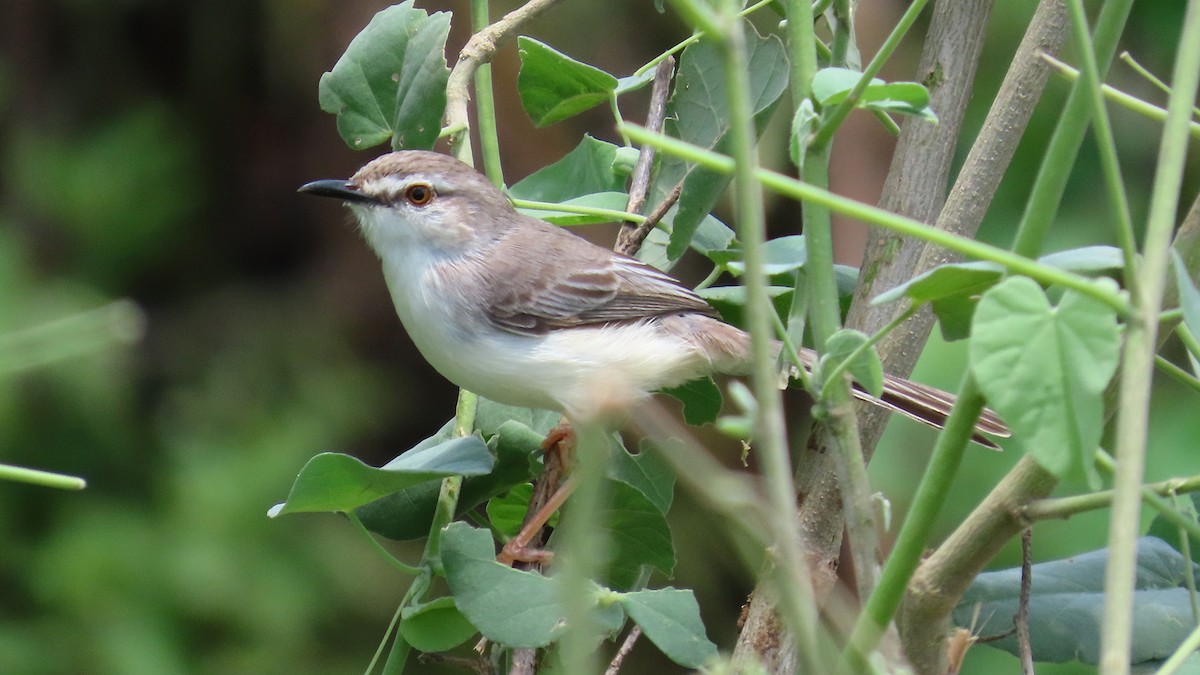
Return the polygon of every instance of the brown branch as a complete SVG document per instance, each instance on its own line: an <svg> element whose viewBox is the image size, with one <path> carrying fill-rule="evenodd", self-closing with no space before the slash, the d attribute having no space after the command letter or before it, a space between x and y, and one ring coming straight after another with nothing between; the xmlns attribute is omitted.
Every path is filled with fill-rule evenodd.
<svg viewBox="0 0 1200 675"><path fill-rule="evenodd" d="M674 57L668 57L658 64L655 71L646 123L646 128L655 133L660 133L664 125L667 100L669 95L669 87L674 70L675 61ZM656 150L654 146L646 145L641 148L633 171L628 203L626 210L631 213L639 213L644 204L648 193ZM629 227L636 226L636 223L625 223Z"/></svg>
<svg viewBox="0 0 1200 675"><path fill-rule="evenodd" d="M642 222L633 227L623 227L619 234L615 250L620 253L631 256L636 254L648 235L667 213L677 202L680 196L683 185L681 180L673 189Z"/></svg>
<svg viewBox="0 0 1200 675"><path fill-rule="evenodd" d="M451 154L462 161L470 161L470 146L468 142L470 86L476 72L481 65L491 62L500 46L512 38L523 25L562 0L530 0L530 1L472 36L460 52L459 57L449 76L446 87L447 99L446 111L444 115L444 126L454 130L451 139Z"/></svg>
<svg viewBox="0 0 1200 675"><path fill-rule="evenodd" d="M642 632L641 627L635 624L632 628L616 654L613 658L605 672L605 675L617 675L625 659L632 650Z"/></svg>
<svg viewBox="0 0 1200 675"><path fill-rule="evenodd" d="M1021 539L1022 549L1022 555L1021 578L1018 611L1014 618L1015 629L1017 633L1020 659L1023 675L1034 675L1033 660L1028 622L1029 618L1029 606L1032 578L1032 558L1031 549L1032 527L1027 527L1023 530Z"/></svg>

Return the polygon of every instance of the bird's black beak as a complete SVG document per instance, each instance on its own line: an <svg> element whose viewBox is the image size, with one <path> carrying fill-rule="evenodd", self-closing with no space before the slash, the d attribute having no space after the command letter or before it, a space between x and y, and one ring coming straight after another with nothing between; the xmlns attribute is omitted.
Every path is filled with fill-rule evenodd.
<svg viewBox="0 0 1200 675"><path fill-rule="evenodd" d="M345 180L331 179L310 182L300 187L297 191L317 196L337 198L347 202L378 204L378 200L374 197L363 193L352 183Z"/></svg>

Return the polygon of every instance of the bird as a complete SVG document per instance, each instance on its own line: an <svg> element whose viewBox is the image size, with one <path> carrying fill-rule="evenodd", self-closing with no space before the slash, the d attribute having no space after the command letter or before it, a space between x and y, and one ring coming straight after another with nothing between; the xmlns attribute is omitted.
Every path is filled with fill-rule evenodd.
<svg viewBox="0 0 1200 675"><path fill-rule="evenodd" d="M723 321L704 299L666 273L643 262L592 243L560 227L518 212L506 195L472 167L450 156L430 151L404 150L383 154L346 179L317 180L301 186L299 192L341 200L351 209L369 246L377 253L398 317L422 356L442 375L456 385L499 403L558 411L571 420L601 420L633 407L654 393L711 374L746 375L751 370L750 334ZM856 384L854 396L939 428L955 400L950 393L887 375L878 399ZM985 434L1008 436L1007 426L987 409L976 424L975 442L997 448ZM801 349L802 365L811 369L816 353Z"/></svg>

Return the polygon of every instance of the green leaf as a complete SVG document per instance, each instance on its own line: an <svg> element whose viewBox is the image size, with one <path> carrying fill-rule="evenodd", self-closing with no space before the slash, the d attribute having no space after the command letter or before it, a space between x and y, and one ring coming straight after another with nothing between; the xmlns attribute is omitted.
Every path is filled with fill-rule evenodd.
<svg viewBox="0 0 1200 675"><path fill-rule="evenodd" d="M520 422L509 420L493 431L488 445L496 458L492 471L483 475L467 477L463 482L459 496L456 513L460 515L497 495L502 494L513 486L531 480L536 462L534 458L543 437ZM368 529L382 536L397 540L407 540L428 536L440 490L439 482L425 482L385 496L357 508L356 513ZM417 447L439 442L443 433L448 437L454 424L452 419L439 435L427 440Z"/></svg>
<svg viewBox="0 0 1200 675"><path fill-rule="evenodd" d="M1146 535L1159 538L1171 545L1176 550L1182 552L1182 543L1179 526L1169 520L1164 515L1160 514L1153 519ZM1186 517L1196 521L1198 512L1200 512L1200 493L1193 492L1186 495L1178 495L1174 500L1177 510ZM1190 555L1193 561L1200 560L1200 541L1193 537L1188 537Z"/></svg>
<svg viewBox="0 0 1200 675"><path fill-rule="evenodd" d="M775 275L790 272L800 268L806 263L806 241L804 235L790 235L772 239L765 243L762 251L764 272L768 275ZM740 248L712 252L708 257L735 276L740 276L745 272L744 253Z"/></svg>
<svg viewBox="0 0 1200 675"><path fill-rule="evenodd" d="M665 654L675 662L687 668L698 669L717 655L717 648L707 637L699 612L699 607L691 590L665 588L620 594L619 602L630 618L640 626L646 636Z"/></svg>
<svg viewBox="0 0 1200 675"><path fill-rule="evenodd" d="M1032 567L1029 624L1034 660L1046 662L1080 661L1091 664L1098 663L1100 644L1100 618L1103 614L1105 573L1109 552L1104 549L1061 560L1037 564ZM1132 617L1133 631L1131 665L1164 658L1174 652L1195 625L1185 580L1188 574L1195 576L1197 568L1189 570L1182 556L1163 541L1153 537L1139 538ZM954 623L968 628L977 604L982 604L979 614L982 625L973 626L975 634L994 635L1009 632L1017 608L1020 586L1020 568L1014 568L980 574L966 592L953 614ZM1015 634L987 644L1017 654L1017 643Z"/></svg>
<svg viewBox="0 0 1200 675"><path fill-rule="evenodd" d="M638 454L629 453L624 447L612 453L613 458L608 467L608 477L634 487L650 500L662 514L666 514L673 500L673 492L675 481L675 474L655 447L657 443L675 442L671 440L653 441L646 439L641 443Z"/></svg>
<svg viewBox="0 0 1200 675"><path fill-rule="evenodd" d="M445 58L445 43L452 15L448 12L427 13L413 7L412 0L379 11L362 32L355 37L332 70L322 75L319 85L319 103L324 111L336 114L338 131L349 147L356 149L371 147L392 138L393 149L431 149L438 137L446 103L445 89L449 74Z"/></svg>
<svg viewBox="0 0 1200 675"><path fill-rule="evenodd" d="M287 513L331 511L348 511L386 495L420 483L457 475L479 475L489 473L494 461L483 440L476 436L468 436L448 441L428 448L410 450L381 468L373 468L350 456L337 453L322 453L309 460L296 479L285 503L276 505L268 514L273 517Z"/></svg>
<svg viewBox="0 0 1200 675"><path fill-rule="evenodd" d="M628 171L625 162L619 159L621 152L618 146L585 135L574 149L558 161L542 168L512 186L508 192L515 198L549 202L562 202L589 194L609 192L623 192Z"/></svg>
<svg viewBox="0 0 1200 675"><path fill-rule="evenodd" d="M980 295L1003 277L1004 267L990 262L972 262L947 264L935 268L877 296L872 300L872 304L882 304L908 296L914 306L930 301L933 310L938 317L943 336L948 342L963 339L970 335L972 318Z"/></svg>
<svg viewBox="0 0 1200 675"><path fill-rule="evenodd" d="M669 576L673 573L676 560L670 530L663 513L658 506L637 488L621 481L610 481L609 489L610 499L608 512L602 522L612 546L611 559L606 580L609 586L616 589L630 589L640 578L642 565L649 565Z"/></svg>
<svg viewBox="0 0 1200 675"><path fill-rule="evenodd" d="M440 540L440 551L448 585L458 608L487 639L512 647L523 648L545 647L558 637L565 628L566 613L559 582L553 578L514 569L496 562L492 539L488 531L471 527L463 523L452 523L443 530Z"/></svg>
<svg viewBox="0 0 1200 675"><path fill-rule="evenodd" d="M721 410L723 399L720 390L710 376L691 381L679 386L663 390L663 392L681 401L684 405L684 418L688 424L699 426L715 421Z"/></svg>
<svg viewBox="0 0 1200 675"><path fill-rule="evenodd" d="M745 326L744 318L746 298L745 286L738 286L721 286L702 289L696 293L708 302L720 313L723 320L735 326ZM786 316L792 300L793 287L772 285L767 287L766 291L779 315Z"/></svg>
<svg viewBox="0 0 1200 675"><path fill-rule="evenodd" d="M514 486L505 494L494 497L487 503L486 510L489 521L496 531L510 539L516 535L520 530L528 510L533 491L533 485L529 483L523 483ZM556 511L546 523L551 527L557 527L560 513Z"/></svg>
<svg viewBox="0 0 1200 675"><path fill-rule="evenodd" d="M442 652L455 648L477 633L476 629L457 608L452 597L441 597L432 601L416 606L404 608L401 612L400 633L411 646L423 652Z"/></svg>
<svg viewBox="0 0 1200 675"><path fill-rule="evenodd" d="M480 397L477 403L475 428L487 439L498 433L503 425L510 421L516 421L530 429L535 433L543 436L556 426L561 417L560 413L538 409L505 405Z"/></svg>
<svg viewBox="0 0 1200 675"><path fill-rule="evenodd" d="M720 144L730 128L724 73L725 57L720 47L711 40L702 39L686 48L681 55L664 129L667 134L705 148L721 150ZM731 180L729 176L695 167L676 157L665 156L654 184L652 202L657 203L682 180L683 185L667 251L668 260L677 261L687 249L698 226L710 212ZM786 51L781 41L775 36L762 37L747 23L747 49L749 84L756 124L761 129L786 87L789 73Z"/></svg>
<svg viewBox="0 0 1200 675"><path fill-rule="evenodd" d="M1124 264L1124 258L1120 249L1112 246L1088 246L1046 254L1039 258L1039 262L1065 270L1083 274L1123 270Z"/></svg>
<svg viewBox="0 0 1200 675"><path fill-rule="evenodd" d="M1057 307L1051 307L1039 284L1025 277L1011 277L988 291L981 299L975 313L969 350L970 364L975 377L991 405L1012 429L1014 435L1045 469L1060 477L1082 469L1093 484L1099 481L1091 459L1103 429L1103 391L1116 369L1120 341L1115 312L1104 303L1067 289Z"/></svg>
<svg viewBox="0 0 1200 675"><path fill-rule="evenodd" d="M883 372L880 358L874 348L870 348L858 356L847 366L847 370L860 385L878 399L883 393ZM868 341L868 336L859 331L851 329L842 329L830 336L826 344L826 353L822 356L823 368L830 368L849 357L852 352Z"/></svg>
<svg viewBox="0 0 1200 675"><path fill-rule="evenodd" d="M856 107L872 110L918 116L932 122L937 122L937 116L929 107L929 92L923 85L913 82L902 82L888 83L878 78L873 78L856 103ZM819 70L814 77L812 86L813 98L824 107L834 106L844 101L862 77L862 73L850 69L833 67Z"/></svg>
<svg viewBox="0 0 1200 675"><path fill-rule="evenodd" d="M618 86L617 78L597 68L573 59L534 39L520 35L518 39L518 50L521 62L517 85L522 104L537 127L544 127L573 116L610 100Z"/></svg>
<svg viewBox="0 0 1200 675"><path fill-rule="evenodd" d="M568 210L547 210L541 209L519 208L520 213L561 226L576 226L592 224L611 223L614 219L610 217L576 213ZM622 211L626 208L629 196L623 192L604 192L580 196L557 203L569 206L596 208L602 208L611 210Z"/></svg>

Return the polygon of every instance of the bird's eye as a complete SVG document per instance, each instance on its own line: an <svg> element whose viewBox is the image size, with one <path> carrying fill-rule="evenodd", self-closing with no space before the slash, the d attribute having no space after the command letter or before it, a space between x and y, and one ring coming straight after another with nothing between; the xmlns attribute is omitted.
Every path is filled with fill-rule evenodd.
<svg viewBox="0 0 1200 675"><path fill-rule="evenodd" d="M432 186L422 183L418 183L408 187L405 192L405 197L408 202L415 206L422 206L426 205L432 201L435 195Z"/></svg>

